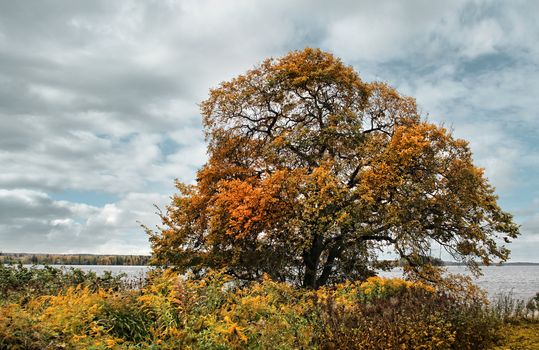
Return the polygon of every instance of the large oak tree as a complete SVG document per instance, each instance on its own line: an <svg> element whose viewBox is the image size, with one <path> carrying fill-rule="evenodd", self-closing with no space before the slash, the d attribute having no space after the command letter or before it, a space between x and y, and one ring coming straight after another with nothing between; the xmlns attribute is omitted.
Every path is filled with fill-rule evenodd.
<svg viewBox="0 0 539 350"><path fill-rule="evenodd" d="M381 249L396 252L413 272L420 273L432 246L441 247L458 260L476 269L478 261L488 264L496 260L506 260L509 252L501 243L517 236L518 230L510 215L499 208L494 190L479 167L474 166L467 142L453 137L449 131L422 119L412 98L403 96L385 83L364 83L354 69L325 51L310 48L290 53L282 58L265 60L261 65L212 90L201 106L208 145L209 160L199 171L194 186L177 182L178 193L162 215L163 225L157 232L150 232L154 262L176 266L179 270L204 271L208 268L225 268L240 279L258 279L265 273L276 279L314 288L332 282L366 277L373 269L381 266L377 258Z"/></svg>

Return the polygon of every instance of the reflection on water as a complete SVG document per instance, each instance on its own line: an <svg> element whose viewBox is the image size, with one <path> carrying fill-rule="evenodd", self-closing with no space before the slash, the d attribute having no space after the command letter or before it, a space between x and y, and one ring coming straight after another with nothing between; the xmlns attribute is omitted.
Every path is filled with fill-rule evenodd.
<svg viewBox="0 0 539 350"><path fill-rule="evenodd" d="M497 293L507 293L512 292L515 298L523 299L527 299L532 297L539 292L539 265L528 266L524 265L507 265L503 266L492 266L482 267L483 275L474 282L487 291L490 297L494 297ZM128 279L137 279L141 277L152 268L148 266L125 266L103 265L71 265L67 266L58 266L64 268L79 268L85 271L92 271L99 275L103 274L106 271L111 271L114 276L121 273L126 273ZM471 275L464 266L447 266L449 273L457 273ZM393 269L395 270L379 273L383 277L402 277L402 269Z"/></svg>

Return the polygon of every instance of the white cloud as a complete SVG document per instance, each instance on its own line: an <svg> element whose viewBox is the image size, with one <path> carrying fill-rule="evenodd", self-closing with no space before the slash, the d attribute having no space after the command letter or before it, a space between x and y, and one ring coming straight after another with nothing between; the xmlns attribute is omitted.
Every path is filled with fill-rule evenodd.
<svg viewBox="0 0 539 350"><path fill-rule="evenodd" d="M468 58L473 58L482 55L496 52L498 44L499 45L503 37L503 31L495 20L491 19L486 19L474 25L466 30L461 37L463 40L462 44L463 44L462 54Z"/></svg>
<svg viewBox="0 0 539 350"><path fill-rule="evenodd" d="M94 236L102 237L105 232L106 238L93 247L93 251L99 253L116 252L124 254L147 254L150 252L148 244L148 238L140 225L143 224L148 227L153 228L161 222L156 212L155 204L164 210L169 201L169 196L156 193L130 193L116 203L105 205L96 215L89 217L81 232L85 236Z"/></svg>
<svg viewBox="0 0 539 350"><path fill-rule="evenodd" d="M55 201L42 191L17 190L0 190L0 239L3 251L50 252L122 253L126 254L149 253L146 236L139 224L144 224L152 228L159 223L159 218L155 213L154 204L164 208L169 200L168 196L155 193L131 193L120 199L117 203L107 204L100 208L79 203L64 201ZM109 242L116 242L110 247Z"/></svg>
<svg viewBox="0 0 539 350"><path fill-rule="evenodd" d="M457 16L463 2L458 1L448 2L417 1L405 2L394 1L390 2L367 1L359 3L353 10L329 23L327 36L323 42L324 47L333 48L337 54L349 60L355 60L381 62L416 54L418 50L426 49L433 40L432 36L439 24L444 22L447 17ZM427 51L418 53L424 55Z"/></svg>

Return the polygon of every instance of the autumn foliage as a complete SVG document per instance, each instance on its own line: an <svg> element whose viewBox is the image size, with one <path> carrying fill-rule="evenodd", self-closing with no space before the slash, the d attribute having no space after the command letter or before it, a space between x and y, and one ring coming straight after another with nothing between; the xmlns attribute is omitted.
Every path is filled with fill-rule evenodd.
<svg viewBox="0 0 539 350"><path fill-rule="evenodd" d="M174 266L181 271L203 272L208 268L226 268L228 272L243 280L258 280L265 273L277 280L315 288L329 283L368 277L373 269L385 267L377 261L377 253L381 248L394 252L406 261L409 273L435 278L435 270L423 263L433 245L442 247L457 260L476 268L478 261L486 264L507 259L509 251L502 245L518 235L518 228L512 221L512 216L499 208L494 190L479 167L474 166L467 142L453 137L449 131L420 118L414 99L401 95L387 84L379 82L364 83L354 69L325 51L310 48L290 53L282 58L265 60L262 64L210 91L209 97L201 106L207 141L209 160L199 171L194 186L177 182L178 191L162 217L164 226L155 233L150 230L154 262Z"/></svg>

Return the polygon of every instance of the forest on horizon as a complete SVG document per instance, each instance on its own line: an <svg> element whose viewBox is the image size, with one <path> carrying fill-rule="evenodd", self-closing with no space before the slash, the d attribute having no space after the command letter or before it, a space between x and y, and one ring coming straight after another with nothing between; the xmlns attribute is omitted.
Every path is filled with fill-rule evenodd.
<svg viewBox="0 0 539 350"><path fill-rule="evenodd" d="M90 254L45 254L23 253L6 253L0 252L0 264L16 264L20 263L24 264L43 265L123 265L128 266L149 265L150 255L112 255Z"/></svg>

